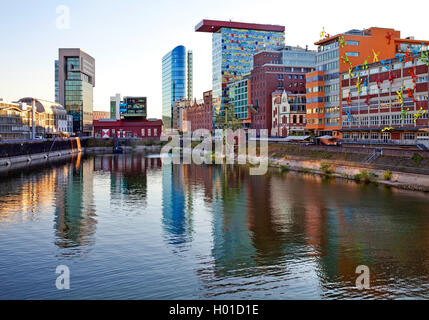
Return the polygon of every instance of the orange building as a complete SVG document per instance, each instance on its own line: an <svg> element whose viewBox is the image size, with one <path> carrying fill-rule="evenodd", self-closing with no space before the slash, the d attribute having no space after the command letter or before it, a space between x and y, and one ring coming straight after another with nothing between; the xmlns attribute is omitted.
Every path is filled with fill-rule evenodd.
<svg viewBox="0 0 429 320"><path fill-rule="evenodd" d="M340 74L347 71L352 67L358 66L365 68L366 64L387 59L392 59L398 53L407 51L408 47L414 49L422 44L428 45L429 41L415 40L412 36L401 40L401 32L393 29L372 27L364 30L353 30L333 36L326 35L323 39L315 43L318 47L318 51L316 55L316 71L308 74L306 83L307 95L307 129L312 131L317 135L332 135L340 138L341 120L341 87Z"/></svg>
<svg viewBox="0 0 429 320"><path fill-rule="evenodd" d="M102 119L109 119L110 117L110 112L102 111L93 111L93 119L94 121Z"/></svg>

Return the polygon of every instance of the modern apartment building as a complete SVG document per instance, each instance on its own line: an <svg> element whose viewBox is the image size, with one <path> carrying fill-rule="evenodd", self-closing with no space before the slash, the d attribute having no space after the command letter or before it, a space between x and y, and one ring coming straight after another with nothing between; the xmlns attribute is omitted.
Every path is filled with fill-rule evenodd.
<svg viewBox="0 0 429 320"><path fill-rule="evenodd" d="M216 114L222 110L224 104L228 104L230 100L228 83L242 79L243 75L248 74L251 70L253 66L253 56L257 51L279 49L284 47L285 37L285 27L277 25L270 25L246 23L227 21L203 20L195 27L196 32L205 32L212 33L212 59L213 107L213 124Z"/></svg>
<svg viewBox="0 0 429 320"><path fill-rule="evenodd" d="M366 68L367 64L374 62L392 58L398 53L406 51L408 46L414 48L423 42L426 44L429 42L416 40L411 37L401 39L401 32L393 29L372 27L364 30L351 30L344 33L333 36L328 36L315 43L318 47L318 51L316 57L316 70L312 73L307 74L307 129L318 135L324 135L326 134L340 137L341 121L341 84L339 74L347 71L352 67L360 66L360 68Z"/></svg>
<svg viewBox="0 0 429 320"><path fill-rule="evenodd" d="M165 55L162 60L162 119L165 128L172 128L172 115L174 104L174 102L186 99L188 97L193 94L193 54L189 51L187 54L185 46L178 46Z"/></svg>
<svg viewBox="0 0 429 320"><path fill-rule="evenodd" d="M56 94L56 98L57 102L64 106L67 111L73 118L73 132L79 135L92 135L93 109L93 89L95 86L95 59L80 49L76 48L59 48L59 58L55 63L55 78Z"/></svg>
<svg viewBox="0 0 429 320"><path fill-rule="evenodd" d="M412 54L411 49L405 53L389 59L387 63L376 62L367 65L365 70L358 71L354 67L351 73L347 72L341 73L342 102L342 139L344 143L379 144L424 145L429 148L428 98L429 64L427 57L427 51L416 51Z"/></svg>
<svg viewBox="0 0 429 320"><path fill-rule="evenodd" d="M271 134L272 124L272 94L280 90L281 92L286 91L289 98L300 112L305 112L306 74L310 72L314 71L314 63L311 67L311 61L314 61L315 52L296 47L296 50L291 49L285 50L263 51L254 55L254 64L250 79L251 87L251 100L250 109L252 110L251 117L251 128L256 130L267 129L269 134ZM294 59L287 62L292 65L284 65L284 51L288 52L293 51L296 55Z"/></svg>

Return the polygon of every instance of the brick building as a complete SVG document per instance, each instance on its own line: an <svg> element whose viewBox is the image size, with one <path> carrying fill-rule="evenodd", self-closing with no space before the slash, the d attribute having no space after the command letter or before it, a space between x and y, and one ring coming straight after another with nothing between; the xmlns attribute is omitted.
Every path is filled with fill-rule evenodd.
<svg viewBox="0 0 429 320"><path fill-rule="evenodd" d="M102 119L93 121L94 131L94 137L109 138L115 137L122 138L136 138L159 139L161 135L162 129L162 120L132 119L127 120L127 119L118 120L108 119Z"/></svg>
<svg viewBox="0 0 429 320"><path fill-rule="evenodd" d="M313 71L315 69L310 66L289 66L283 64L283 55L281 51L262 51L254 56L254 67L251 73L251 102L253 111L252 113L251 128L259 131L261 129L268 129L269 135L271 134L272 124L272 93L279 90L285 90L287 94L296 95L305 95L306 91L306 73Z"/></svg>
<svg viewBox="0 0 429 320"><path fill-rule="evenodd" d="M359 72L354 68L351 73L345 72L341 73L342 101L342 134L343 142L349 143L380 144L393 144L412 145L421 144L429 147L428 94L429 62L424 51L412 53L409 51L399 55L385 63L378 62L369 64L367 69Z"/></svg>
<svg viewBox="0 0 429 320"><path fill-rule="evenodd" d="M212 131L213 108L212 107L212 91L208 91L203 93L203 99L200 103L196 102L187 107L181 109L182 114L181 118L183 131L193 131L199 129L206 129ZM190 122L191 128L187 127L187 122Z"/></svg>

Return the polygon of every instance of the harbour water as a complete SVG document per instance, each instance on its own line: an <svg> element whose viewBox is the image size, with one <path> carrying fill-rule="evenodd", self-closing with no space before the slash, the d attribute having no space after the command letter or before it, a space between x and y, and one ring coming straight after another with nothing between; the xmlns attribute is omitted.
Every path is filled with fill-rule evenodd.
<svg viewBox="0 0 429 320"><path fill-rule="evenodd" d="M142 154L81 156L69 161L0 175L0 299L364 299L429 298L429 195L340 180L327 180L311 175L280 172L274 169L264 176L249 176L246 167L230 166L164 165L159 157ZM356 289L356 268L361 265L369 266L371 289L360 290ZM70 269L70 290L57 290L55 270L61 264Z"/></svg>

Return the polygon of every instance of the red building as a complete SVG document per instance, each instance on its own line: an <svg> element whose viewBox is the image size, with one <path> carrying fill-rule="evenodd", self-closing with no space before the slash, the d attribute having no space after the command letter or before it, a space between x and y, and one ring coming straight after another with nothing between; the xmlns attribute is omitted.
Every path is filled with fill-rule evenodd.
<svg viewBox="0 0 429 320"><path fill-rule="evenodd" d="M159 139L161 135L162 129L162 120L149 120L142 118L144 119L126 120L128 119L118 120L107 119L105 120L102 119L93 121L94 131L94 136L97 137L106 138L117 137L122 138L131 137L151 139Z"/></svg>
<svg viewBox="0 0 429 320"><path fill-rule="evenodd" d="M311 67L291 67L283 64L282 51L264 51L254 55L254 66L251 72L251 101L254 111L252 114L251 128L259 131L261 129L268 129L268 134L271 135L272 125L272 93L278 90L285 90L288 94L297 95L301 95L306 93L306 73L315 70Z"/></svg>
<svg viewBox="0 0 429 320"><path fill-rule="evenodd" d="M212 109L212 91L208 91L203 94L203 104L193 104L189 107L183 108L183 115L182 120L184 124L182 126L185 131L194 131L198 129L206 129L211 131L212 129L213 110ZM191 126L190 130L186 125L186 122L190 122Z"/></svg>

